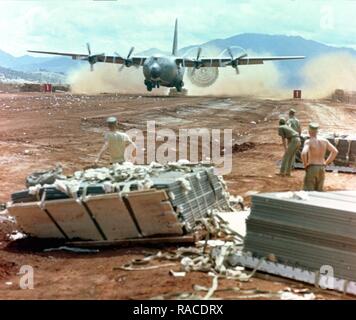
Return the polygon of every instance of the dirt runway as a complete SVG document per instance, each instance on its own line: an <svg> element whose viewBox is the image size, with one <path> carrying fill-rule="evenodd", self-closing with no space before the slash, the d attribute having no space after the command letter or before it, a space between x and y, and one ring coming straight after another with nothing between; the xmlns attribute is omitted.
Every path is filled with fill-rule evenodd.
<svg viewBox="0 0 356 320"><path fill-rule="evenodd" d="M12 192L23 189L25 177L32 172L52 167L57 163L61 163L67 175L92 164L102 144L106 117L113 115L119 117L121 130L133 128L145 129L147 120L155 120L158 128L169 128L175 130L184 128L232 129L235 143L251 142L251 148L245 151L233 153L232 172L225 177L230 193L243 196L248 204L250 195L255 192L298 190L302 187L303 171L295 171L292 178L281 178L276 176L276 161L280 159L283 152L280 138L277 134L278 118L281 113L286 114L291 107L296 109L304 129L310 120L318 121L324 131L343 133L355 132L356 107L333 103L327 100L307 101L261 99L245 97L184 97L117 95L107 94L91 96L63 94L17 93L0 93L0 202L8 201ZM142 272L117 271L112 268L123 264L135 257L141 257L142 248L106 250L95 254L73 254L57 252L47 253L21 250L8 247L9 241L5 238L11 226L0 221L0 299L144 299L171 292L191 291L193 284L210 286L211 278L201 273L192 273L181 279L174 278L168 274L170 267ZM221 281L221 287L240 286L244 288L258 288L278 291L286 287L305 285L278 278L267 279L253 278L251 282L239 284L231 280ZM356 175L328 173L326 179L326 190L356 190ZM32 265L35 270L35 290L19 290L19 268L23 265ZM317 293L318 298L340 298L339 294ZM109 160L104 157L103 165ZM148 249L154 253L158 249Z"/></svg>

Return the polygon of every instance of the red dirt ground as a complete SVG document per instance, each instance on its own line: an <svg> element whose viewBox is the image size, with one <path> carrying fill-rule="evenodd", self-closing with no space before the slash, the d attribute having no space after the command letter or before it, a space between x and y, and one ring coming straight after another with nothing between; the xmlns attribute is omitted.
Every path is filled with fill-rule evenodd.
<svg viewBox="0 0 356 320"><path fill-rule="evenodd" d="M286 113L290 107L295 108L304 127L311 120L319 121L323 130L341 133L349 133L355 130L356 107L332 103L328 101L306 101L254 99L245 97L178 97L110 95L87 96L64 94L14 93L0 93L0 179L1 183L0 202L8 201L12 192L24 189L24 178L32 172L51 167L60 162L68 174L93 163L103 141L104 119L115 114L122 122L122 129L137 128L145 129L147 120L155 120L159 129L165 127L173 129L200 127L221 129L231 128L236 143L252 142L256 146L243 152L233 153L233 171L225 177L230 193L244 196L246 203L250 201L249 195L254 192L300 190L304 172L296 171L290 179L275 176L276 164L283 152L277 132L277 120L280 113ZM0 226L0 298L5 299L145 299L172 292L192 291L193 284L211 286L211 278L203 273L193 272L182 278L175 278L169 275L170 267L142 272L113 270L113 268L128 262L135 257L142 257L142 251L157 252L158 249L136 248L127 248L103 250L99 253L85 254L33 251L10 247L6 235L13 228L10 223L2 222ZM237 286L277 291L291 286L308 287L303 284L273 277L261 279L259 275L246 284L230 280L221 280L219 288ZM345 174L327 173L326 190L356 190L356 176ZM32 265L35 271L35 290L21 290L19 286L19 270L22 265ZM316 292L319 299L330 299L351 298L328 292ZM218 297L240 298L237 293L216 293Z"/></svg>

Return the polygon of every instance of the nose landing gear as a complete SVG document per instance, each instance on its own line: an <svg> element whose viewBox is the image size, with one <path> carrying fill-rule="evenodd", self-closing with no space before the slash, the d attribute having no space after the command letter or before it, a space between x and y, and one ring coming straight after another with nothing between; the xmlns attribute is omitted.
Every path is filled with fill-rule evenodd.
<svg viewBox="0 0 356 320"><path fill-rule="evenodd" d="M152 82L150 81L145 80L144 83L146 85L147 91L152 91L153 87Z"/></svg>
<svg viewBox="0 0 356 320"><path fill-rule="evenodd" d="M145 84L148 91L152 91L153 88L160 88L160 83L159 81L153 82L154 81L145 80L144 83Z"/></svg>

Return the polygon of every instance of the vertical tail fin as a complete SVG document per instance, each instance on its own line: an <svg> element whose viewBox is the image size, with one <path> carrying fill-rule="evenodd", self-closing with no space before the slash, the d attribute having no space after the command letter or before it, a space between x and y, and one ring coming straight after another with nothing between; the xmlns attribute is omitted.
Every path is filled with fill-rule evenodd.
<svg viewBox="0 0 356 320"><path fill-rule="evenodd" d="M173 43L172 54L173 56L177 56L177 53L178 49L177 51L178 41L178 19L176 19L175 24L174 36Z"/></svg>

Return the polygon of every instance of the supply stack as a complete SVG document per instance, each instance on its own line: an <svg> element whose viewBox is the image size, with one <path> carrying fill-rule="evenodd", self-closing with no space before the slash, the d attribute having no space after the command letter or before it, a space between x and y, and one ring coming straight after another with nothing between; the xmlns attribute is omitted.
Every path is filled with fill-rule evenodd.
<svg viewBox="0 0 356 320"><path fill-rule="evenodd" d="M236 255L236 262L244 266L254 268L260 263L259 270L319 285L323 285L328 288L346 292L356 294L356 191L324 192L301 192L267 193L252 196L252 203L251 212L246 222L247 230L243 252Z"/></svg>
<svg viewBox="0 0 356 320"><path fill-rule="evenodd" d="M181 236L191 233L199 220L207 216L211 210L215 208L229 210L228 197L222 180L214 172L213 167L200 165L183 165L176 163L164 166L158 164L144 165L135 165L127 163L122 165L116 164L108 168L91 169L75 172L72 178L57 174L52 184L36 184L23 191L17 192L12 195L12 200L8 207L9 213L16 218L17 224L21 230L32 237L47 238L62 238L70 242L87 240L98 241L110 241L162 236Z"/></svg>

